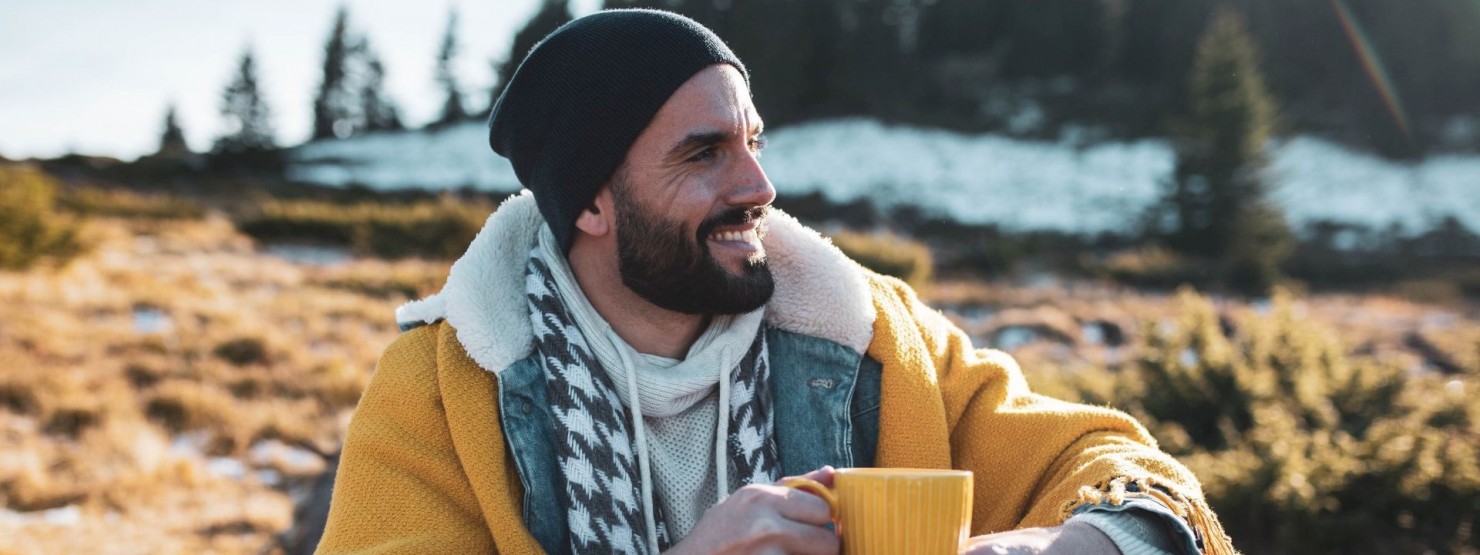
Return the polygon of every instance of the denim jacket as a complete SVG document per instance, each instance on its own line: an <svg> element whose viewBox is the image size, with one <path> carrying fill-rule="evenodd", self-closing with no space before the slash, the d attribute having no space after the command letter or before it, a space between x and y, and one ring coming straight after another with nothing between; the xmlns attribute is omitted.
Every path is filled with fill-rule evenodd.
<svg viewBox="0 0 1480 555"><path fill-rule="evenodd" d="M775 436L782 475L800 475L828 464L836 468L872 466L877 443L881 364L837 343L768 327L766 332L772 371L770 386L775 414ZM500 419L524 489L523 522L545 551L552 554L569 552L568 528L558 488L563 484L556 461L552 418L538 358L531 355L499 373Z"/></svg>

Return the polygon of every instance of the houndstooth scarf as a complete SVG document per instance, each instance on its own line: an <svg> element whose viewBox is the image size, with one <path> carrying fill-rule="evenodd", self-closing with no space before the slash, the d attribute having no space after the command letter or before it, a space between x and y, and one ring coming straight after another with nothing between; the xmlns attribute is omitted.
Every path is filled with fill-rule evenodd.
<svg viewBox="0 0 1480 555"><path fill-rule="evenodd" d="M657 555L649 544L644 505L652 512L656 527L657 551L668 549L671 541L658 503L643 498L642 478L628 412L561 297L542 249L533 248L526 272L526 291L535 339L555 420L557 462L565 482L564 497L572 551ZM774 423L768 386L769 366L763 330L731 374L729 401L728 463L740 485L775 482L779 473L773 433Z"/></svg>

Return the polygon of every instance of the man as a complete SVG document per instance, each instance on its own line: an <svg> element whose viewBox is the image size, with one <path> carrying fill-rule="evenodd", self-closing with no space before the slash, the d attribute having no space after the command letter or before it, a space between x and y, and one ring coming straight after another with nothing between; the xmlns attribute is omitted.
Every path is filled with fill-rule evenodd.
<svg viewBox="0 0 1480 555"><path fill-rule="evenodd" d="M321 552L837 553L826 504L811 494L774 485L784 475L804 475L827 482L834 466L968 468L976 473L971 553L1233 552L1191 473L1157 449L1145 430L1125 415L1108 409L1067 404L1031 394L1013 360L1000 352L973 349L967 338L902 283L864 270L797 221L769 207L776 194L759 163L762 123L751 101L746 69L716 35L686 17L649 10L615 10L587 16L563 26L530 52L492 112L489 142L509 160L528 191L504 203L454 267L441 293L397 310L404 333L386 352L351 424Z"/></svg>

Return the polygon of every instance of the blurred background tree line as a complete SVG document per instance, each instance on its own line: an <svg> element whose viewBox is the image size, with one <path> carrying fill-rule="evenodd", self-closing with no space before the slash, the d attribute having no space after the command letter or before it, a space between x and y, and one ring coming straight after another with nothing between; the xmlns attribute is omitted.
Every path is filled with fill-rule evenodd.
<svg viewBox="0 0 1480 555"><path fill-rule="evenodd" d="M977 131L1012 128L1014 112L993 107L1037 104L1044 120L1017 124L1028 133L1055 134L1065 122L1102 126L1114 137L1168 134L1169 116L1191 111L1195 102L1187 86L1200 40L1219 8L1243 14L1253 44L1264 53L1262 68L1291 129L1325 134L1392 155L1413 155L1441 142L1444 128L1453 116L1475 116L1480 106L1480 6L1466 0L1426 0L1401 4L1380 0L812 0L606 0L605 7L650 7L680 11L714 28L750 67L760 113L777 123L840 115L865 114L902 122ZM1408 129L1397 122L1364 63L1375 64L1397 87Z"/></svg>
<svg viewBox="0 0 1480 555"><path fill-rule="evenodd" d="M890 121L977 132L996 131L1041 138L1061 135L1069 124L1094 139L1173 135L1173 119L1195 109L1199 92L1188 85L1203 38L1219 9L1243 16L1250 45L1264 55L1252 59L1285 118L1282 129L1324 135L1394 157L1415 156L1438 149L1480 147L1480 131L1470 129L1480 110L1480 7L1470 0L1423 0L1412 4L1372 0L777 0L604 0L604 8L645 7L683 12L717 31L746 62L753 76L754 96L763 116L776 125L848 115L867 115ZM348 9L339 10L324 45L321 84L314 98L313 140L403 128L395 103L384 91L384 68L366 36L354 30ZM463 89L448 63L460 54L453 11L437 57L437 82L446 95L444 107L429 126L485 115L522 57L538 40L571 18L568 0L544 0L535 14L517 33L510 51L490 61L496 80L487 97ZM222 111L248 122L269 117L227 102Z"/></svg>
<svg viewBox="0 0 1480 555"><path fill-rule="evenodd" d="M1135 264L1157 266L1135 278L1149 284L1191 282L1261 293L1281 279L1297 244L1277 207L1270 202L1265 145L1278 134L1315 134L1395 158L1412 158L1437 152L1480 148L1480 5L1470 0L1428 0L1400 5L1380 0L749 0L604 0L604 8L645 7L683 12L719 32L749 66L757 107L771 126L855 115L903 124L1087 144L1144 137L1171 137L1178 159L1161 204L1145 213L1139 239L1171 253ZM367 36L355 30L347 7L337 13L324 46L322 76L313 101L312 141L406 128L396 104L384 89L385 71ZM455 10L450 13L435 62L444 107L424 126L433 130L486 116L520 60L541 38L571 19L569 0L542 0L534 15L517 31L509 52L490 61L495 80L487 96L464 88L451 68L460 51ZM249 47L221 102L227 130L208 157L213 167L268 169L282 166ZM179 152L179 126L168 115L159 153ZM1304 274L1328 272L1334 261L1302 253Z"/></svg>

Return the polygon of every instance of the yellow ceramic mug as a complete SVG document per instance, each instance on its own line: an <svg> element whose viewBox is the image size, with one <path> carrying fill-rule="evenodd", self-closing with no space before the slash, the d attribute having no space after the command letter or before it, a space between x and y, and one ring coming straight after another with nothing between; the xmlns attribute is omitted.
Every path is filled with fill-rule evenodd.
<svg viewBox="0 0 1480 555"><path fill-rule="evenodd" d="M850 468L836 470L833 489L807 478L793 478L782 481L783 485L816 494L829 503L842 543L842 552L848 555L886 555L907 554L930 555L956 555L969 535L973 488L971 471L882 468Z"/></svg>

